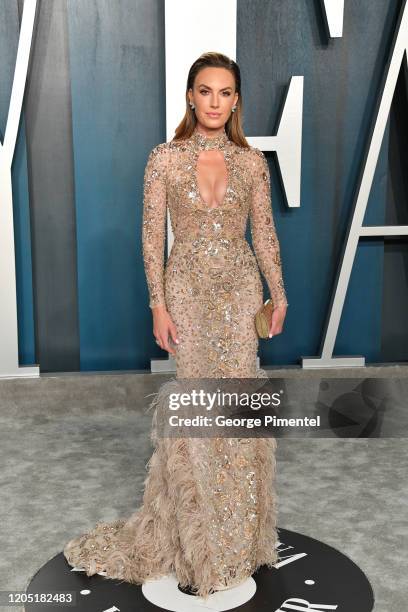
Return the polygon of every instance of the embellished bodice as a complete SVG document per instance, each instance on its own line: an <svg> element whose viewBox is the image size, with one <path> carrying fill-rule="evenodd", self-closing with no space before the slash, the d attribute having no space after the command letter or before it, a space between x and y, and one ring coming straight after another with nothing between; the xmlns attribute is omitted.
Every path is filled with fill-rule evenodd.
<svg viewBox="0 0 408 612"><path fill-rule="evenodd" d="M164 244L167 208L169 212L175 245L181 243L200 244L203 249L216 249L227 242L243 243L248 217L250 221L252 240L259 267L264 275L274 302L287 304L282 277L279 242L276 234L271 205L269 168L263 152L254 147L241 147L229 139L225 131L215 136L205 136L195 128L191 136L182 140L174 140L157 145L150 153L145 170L142 238L144 262L150 297L150 306L165 304L164 285ZM210 207L202 198L198 185L197 164L201 151L217 149L223 153L227 172L225 195L219 205Z"/></svg>

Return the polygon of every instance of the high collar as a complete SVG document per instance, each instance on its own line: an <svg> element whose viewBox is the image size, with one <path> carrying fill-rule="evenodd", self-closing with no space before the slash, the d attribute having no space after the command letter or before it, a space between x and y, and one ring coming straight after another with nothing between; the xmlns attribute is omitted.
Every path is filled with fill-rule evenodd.
<svg viewBox="0 0 408 612"><path fill-rule="evenodd" d="M215 136L207 136L198 131L196 126L190 138L192 142L195 147L201 150L216 149L223 149L229 140L224 128L222 132Z"/></svg>

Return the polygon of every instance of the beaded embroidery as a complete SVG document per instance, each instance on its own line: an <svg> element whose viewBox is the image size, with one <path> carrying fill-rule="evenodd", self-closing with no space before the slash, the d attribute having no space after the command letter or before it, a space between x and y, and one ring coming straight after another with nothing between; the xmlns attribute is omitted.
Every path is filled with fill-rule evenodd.
<svg viewBox="0 0 408 612"><path fill-rule="evenodd" d="M177 378L267 377L266 372L257 368L258 338L253 317L264 301L259 268L265 277L272 298L276 304L286 304L279 248L271 208L269 170L265 156L259 149L239 147L229 140L225 132L210 139L195 130L189 139L158 144L150 153L145 170L142 239L144 261L151 307L164 303L176 327L180 343L175 345ZM101 570L109 577L139 583L174 571L182 586L193 585L199 595L207 596L216 585L234 585L249 576L262 564L274 564L278 559L274 486L276 440L256 438L162 439L157 441L149 466L142 506L127 519L98 524L93 530L68 542L63 553L71 565L84 568L89 576ZM214 148L223 152L228 174L226 195L218 207L208 207L200 195L195 171L199 153ZM169 257L164 267L165 228L168 209L175 239ZM163 383L154 401L156 410L166 410L166 394L177 381ZM255 256L244 237L249 216Z"/></svg>

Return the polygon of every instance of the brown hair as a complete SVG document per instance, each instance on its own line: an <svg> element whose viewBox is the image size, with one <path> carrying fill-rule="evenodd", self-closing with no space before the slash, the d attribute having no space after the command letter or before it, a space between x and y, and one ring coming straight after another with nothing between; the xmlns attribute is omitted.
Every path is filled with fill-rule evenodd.
<svg viewBox="0 0 408 612"><path fill-rule="evenodd" d="M188 90L193 87L196 77L200 70L206 67L219 67L227 69L233 74L235 81L235 90L239 94L235 112L231 112L231 114L225 125L225 130L229 139L242 147L249 148L249 144L244 135L241 122L242 115L241 81L240 70L238 64L227 56L223 54L215 52L206 52L196 59L190 68L187 79L186 94L186 109L185 114L175 131L175 135L172 140L188 139L192 134L197 123L196 115L189 103Z"/></svg>

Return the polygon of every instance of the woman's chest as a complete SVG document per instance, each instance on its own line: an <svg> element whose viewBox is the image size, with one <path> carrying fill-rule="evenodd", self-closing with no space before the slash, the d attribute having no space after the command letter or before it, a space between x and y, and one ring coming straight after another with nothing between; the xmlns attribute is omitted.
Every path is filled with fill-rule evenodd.
<svg viewBox="0 0 408 612"><path fill-rule="evenodd" d="M194 149L181 152L176 151L172 153L167 173L167 181L168 203L176 212L190 211L195 208L202 210L208 210L226 208L235 208L239 210L247 211L248 204L252 187L252 177L243 155L234 149L228 148L223 149L199 150Z"/></svg>

